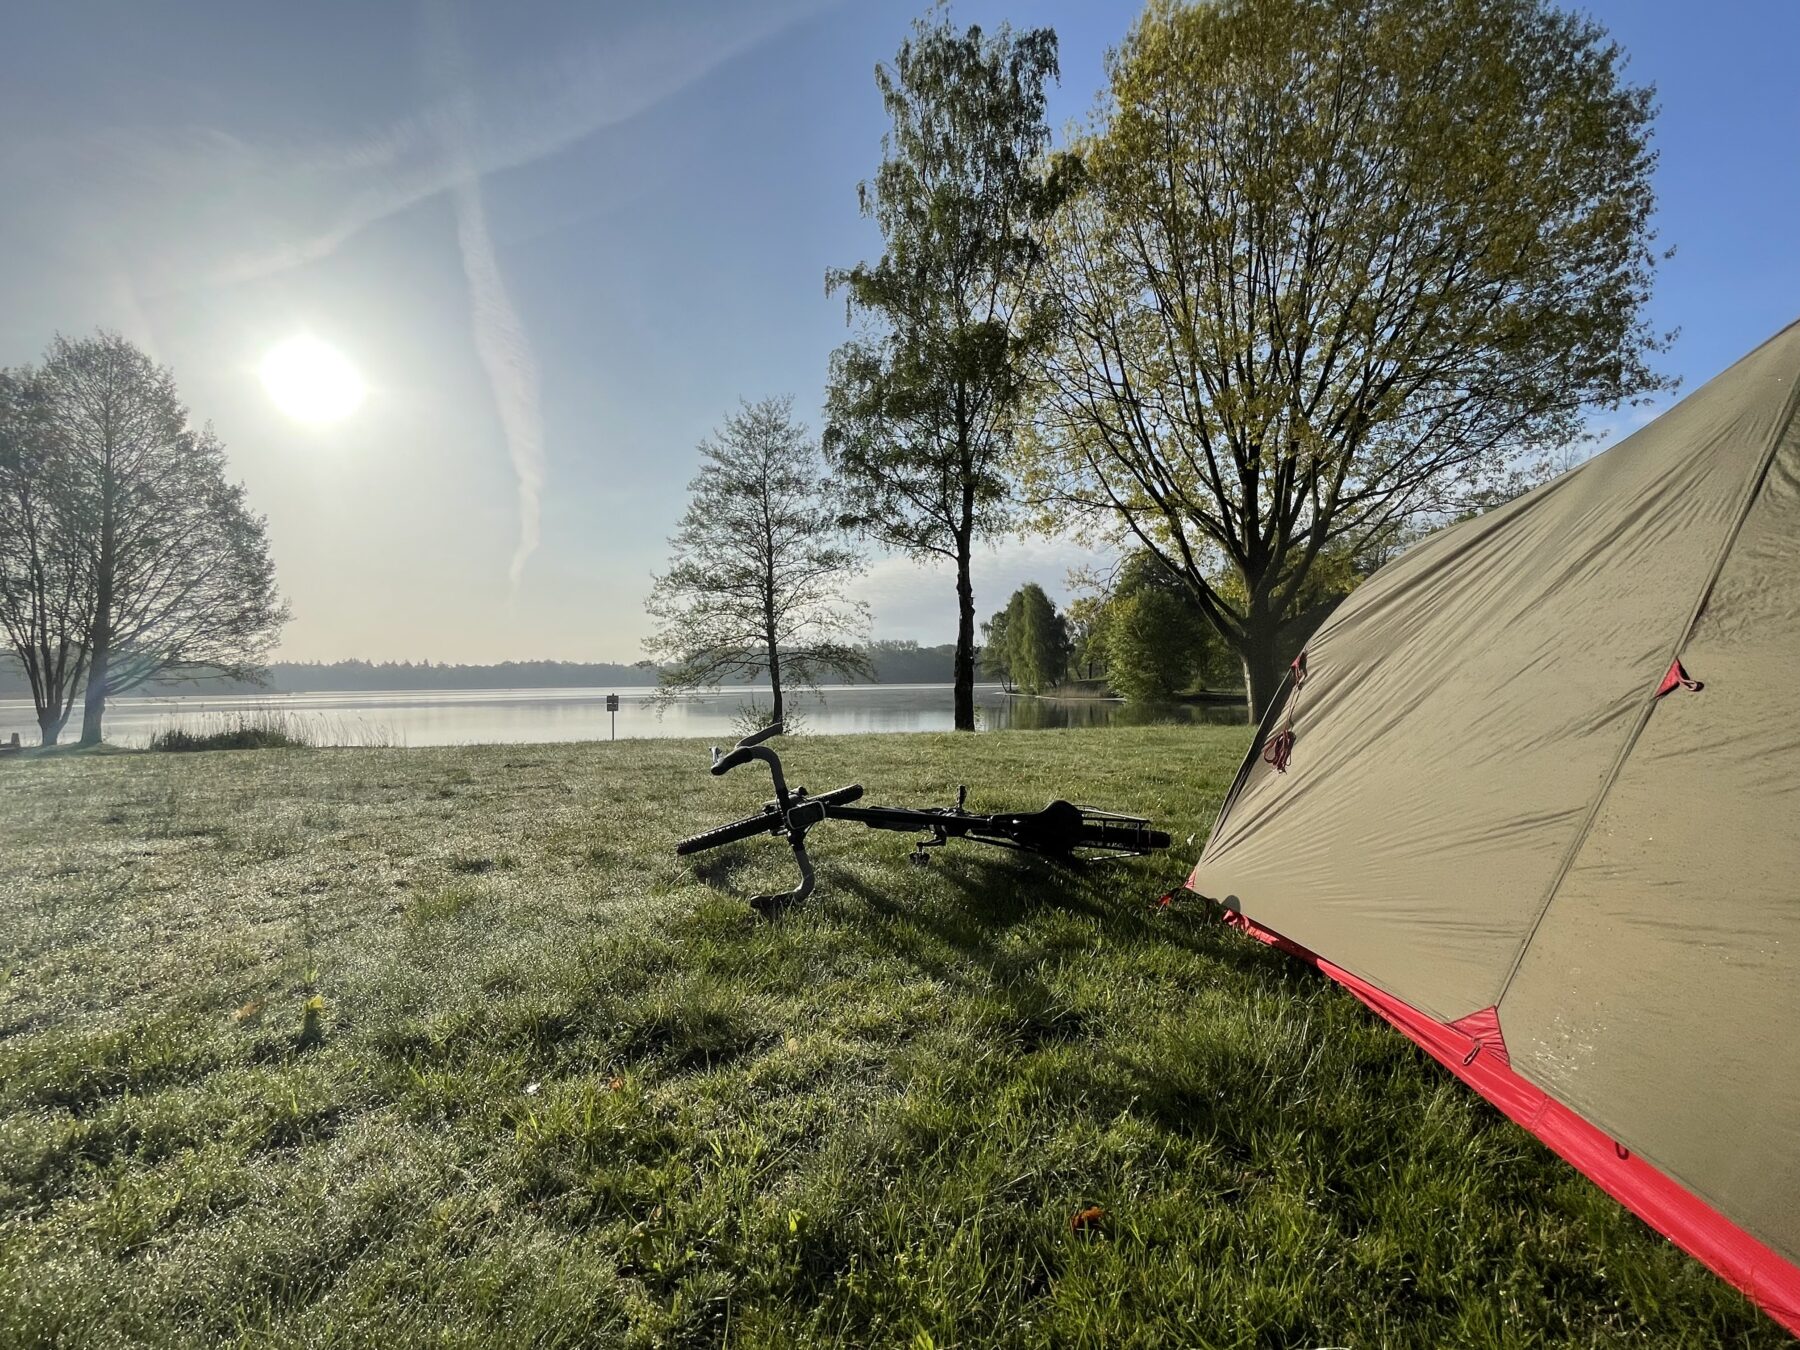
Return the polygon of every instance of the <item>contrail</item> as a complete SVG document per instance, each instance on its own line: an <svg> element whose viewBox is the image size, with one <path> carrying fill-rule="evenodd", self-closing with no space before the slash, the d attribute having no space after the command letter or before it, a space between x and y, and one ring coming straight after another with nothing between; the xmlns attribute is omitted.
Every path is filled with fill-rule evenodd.
<svg viewBox="0 0 1800 1350"><path fill-rule="evenodd" d="M538 367L531 345L501 273L486 215L479 162L473 149L480 123L454 15L447 4L437 3L423 9L425 77L436 92L448 91L447 116L438 119L437 159L447 168L459 249L470 300L474 344L490 385L517 485L518 539L509 567L509 582L516 594L526 562L539 545L541 500L546 474Z"/></svg>
<svg viewBox="0 0 1800 1350"><path fill-rule="evenodd" d="M488 226L479 179L472 171L458 182L453 191L458 241L469 291L475 344L492 390L517 482L519 537L509 568L510 583L516 591L526 562L539 545L541 497L546 471L537 361L500 272Z"/></svg>

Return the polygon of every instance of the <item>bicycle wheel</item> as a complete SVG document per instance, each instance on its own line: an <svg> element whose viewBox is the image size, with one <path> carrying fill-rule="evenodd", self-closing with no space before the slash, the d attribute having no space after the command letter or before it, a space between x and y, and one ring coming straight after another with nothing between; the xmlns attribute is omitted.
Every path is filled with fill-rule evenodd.
<svg viewBox="0 0 1800 1350"><path fill-rule="evenodd" d="M760 813L680 841L675 848L676 855L683 856L765 833L780 833L784 818L771 802ZM833 806L855 801L863 795L863 787L853 784L813 796L803 796L792 799L791 806L809 802Z"/></svg>
<svg viewBox="0 0 1800 1350"><path fill-rule="evenodd" d="M766 810L757 814L684 839L676 844L675 852L679 857L766 833L778 833L783 819L778 811Z"/></svg>

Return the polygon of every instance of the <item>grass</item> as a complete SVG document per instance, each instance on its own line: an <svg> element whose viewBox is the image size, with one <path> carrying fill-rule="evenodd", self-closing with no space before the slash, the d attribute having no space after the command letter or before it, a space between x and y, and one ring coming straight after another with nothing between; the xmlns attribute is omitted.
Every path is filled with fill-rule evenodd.
<svg viewBox="0 0 1800 1350"><path fill-rule="evenodd" d="M175 752L194 752L216 750L292 749L306 747L312 743L306 732L291 719L263 709L206 715L198 727L182 724L163 727L152 735L148 747L152 751Z"/></svg>
<svg viewBox="0 0 1800 1350"><path fill-rule="evenodd" d="M745 896L790 881L768 840L677 861L673 838L755 807L767 788L746 771L712 780L693 742L43 758L0 763L0 1344L621 1345L1774 1346L1784 1339L1734 1292L1645 1228L1326 981L1213 923L1198 902L1154 907L1194 853L1078 874L953 846L925 871L906 865L904 838L820 827L821 892L774 923L756 919ZM818 789L859 778L875 801L937 801L968 780L974 805L1037 805L1055 793L1152 813L1179 835L1203 836L1245 741L1238 729L1193 728L807 739L791 743L794 776Z"/></svg>
<svg viewBox="0 0 1800 1350"><path fill-rule="evenodd" d="M159 727L151 736L147 748L154 751L177 752L314 748L324 746L392 747L398 742L390 729L382 724L372 724L360 718L345 719L316 713L298 714L281 709L254 708L184 715Z"/></svg>

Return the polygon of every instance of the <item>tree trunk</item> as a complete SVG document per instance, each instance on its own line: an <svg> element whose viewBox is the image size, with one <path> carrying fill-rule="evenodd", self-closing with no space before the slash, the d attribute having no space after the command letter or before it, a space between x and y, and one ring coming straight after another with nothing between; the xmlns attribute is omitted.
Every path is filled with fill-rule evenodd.
<svg viewBox="0 0 1800 1350"><path fill-rule="evenodd" d="M52 710L38 712L38 717L42 747L53 747L57 745L68 713Z"/></svg>
<svg viewBox="0 0 1800 1350"><path fill-rule="evenodd" d="M82 732L78 743L84 747L100 745L109 674L116 560L115 522L109 469L102 490L101 538L96 582L94 620L90 642L90 653L84 696Z"/></svg>
<svg viewBox="0 0 1800 1350"><path fill-rule="evenodd" d="M96 625L92 654L84 693L83 720L79 745L86 747L100 744L102 737L102 721L105 709L110 650L110 632L103 621Z"/></svg>
<svg viewBox="0 0 1800 1350"><path fill-rule="evenodd" d="M1274 616L1252 615L1245 620L1245 635L1238 648L1246 679L1248 720L1253 726L1259 723L1281 688L1284 672L1281 658L1280 623Z"/></svg>
<svg viewBox="0 0 1800 1350"><path fill-rule="evenodd" d="M971 546L969 538L958 539L956 586L959 610L959 618L953 670L954 688L954 728L959 731L974 731L976 727L973 691L974 669L975 612L971 575Z"/></svg>
<svg viewBox="0 0 1800 1350"><path fill-rule="evenodd" d="M768 669L772 692L771 722L782 722L784 718L784 704L778 648L772 636L768 644Z"/></svg>

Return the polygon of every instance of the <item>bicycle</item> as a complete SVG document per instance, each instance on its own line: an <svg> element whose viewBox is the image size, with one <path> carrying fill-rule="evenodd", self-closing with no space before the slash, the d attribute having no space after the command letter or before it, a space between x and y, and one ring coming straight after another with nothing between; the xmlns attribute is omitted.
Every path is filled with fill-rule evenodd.
<svg viewBox="0 0 1800 1350"><path fill-rule="evenodd" d="M779 755L765 743L785 730L779 721L741 740L726 754L713 747L711 773L717 777L753 760L768 764L776 796L758 813L682 840L674 848L681 857L764 834L787 837L801 875L800 885L787 892L753 896L751 903L760 910L795 903L811 895L817 878L805 844L807 831L824 820L844 820L878 830L921 834L908 858L920 866L930 862L929 850L942 847L954 839L1030 853L1068 864L1142 855L1170 847L1170 835L1153 828L1148 819L1055 800L1039 811L980 814L966 810L967 786L959 786L955 806L927 808L852 805L865 795L862 785L853 784L817 794L788 787Z"/></svg>

